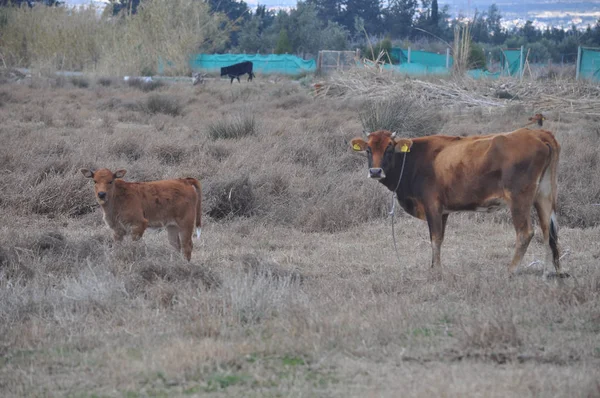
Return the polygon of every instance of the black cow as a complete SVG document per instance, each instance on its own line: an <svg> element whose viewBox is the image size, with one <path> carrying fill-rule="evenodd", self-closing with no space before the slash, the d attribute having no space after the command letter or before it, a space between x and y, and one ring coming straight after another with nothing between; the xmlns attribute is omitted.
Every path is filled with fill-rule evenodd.
<svg viewBox="0 0 600 398"><path fill-rule="evenodd" d="M253 63L250 61L246 61L239 63L221 68L221 77L226 75L231 78L231 84L236 77L239 83L240 81L239 76L243 75L247 73L249 76L247 81L252 81L254 76L253 69Z"/></svg>

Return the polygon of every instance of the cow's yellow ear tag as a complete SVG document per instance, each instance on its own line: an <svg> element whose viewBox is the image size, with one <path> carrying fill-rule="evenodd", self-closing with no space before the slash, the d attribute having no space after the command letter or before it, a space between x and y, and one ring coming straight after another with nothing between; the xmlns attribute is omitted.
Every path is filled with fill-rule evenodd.
<svg viewBox="0 0 600 398"><path fill-rule="evenodd" d="M356 143L352 145L354 146L352 147L354 151L361 151L362 149L360 145Z"/></svg>
<svg viewBox="0 0 600 398"><path fill-rule="evenodd" d="M400 152L410 152L410 149L407 144L403 144L400 150Z"/></svg>

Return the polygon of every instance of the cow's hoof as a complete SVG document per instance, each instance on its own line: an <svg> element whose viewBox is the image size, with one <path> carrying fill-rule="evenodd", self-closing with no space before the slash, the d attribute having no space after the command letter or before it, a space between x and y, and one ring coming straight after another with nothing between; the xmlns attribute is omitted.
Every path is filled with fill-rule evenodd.
<svg viewBox="0 0 600 398"><path fill-rule="evenodd" d="M569 273L565 272L558 273L554 272L553 273L549 273L547 276L547 278L551 279L552 278L557 278L561 279L570 278L571 276Z"/></svg>

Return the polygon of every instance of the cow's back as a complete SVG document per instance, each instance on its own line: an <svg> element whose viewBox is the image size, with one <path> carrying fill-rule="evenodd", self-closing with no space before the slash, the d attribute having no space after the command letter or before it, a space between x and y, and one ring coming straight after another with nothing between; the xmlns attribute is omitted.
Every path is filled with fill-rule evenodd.
<svg viewBox="0 0 600 398"><path fill-rule="evenodd" d="M197 199L197 193L193 186L183 180L164 180L139 183L128 183L128 191L126 196L120 199L123 206L128 206L130 211L141 209L145 218L148 219L150 227L160 227L165 225L172 224L176 221L190 216L191 212L195 214Z"/></svg>
<svg viewBox="0 0 600 398"><path fill-rule="evenodd" d="M552 148L560 148L551 132L541 130L520 129L515 132L482 136L454 137L432 136L423 138L431 140L425 162L433 164L432 174L423 176L431 181L425 185L436 191L428 194L437 196L450 208L461 208L468 209L484 202L496 200L510 194L511 185L518 185L522 181L533 180L529 173L537 173L548 165Z"/></svg>

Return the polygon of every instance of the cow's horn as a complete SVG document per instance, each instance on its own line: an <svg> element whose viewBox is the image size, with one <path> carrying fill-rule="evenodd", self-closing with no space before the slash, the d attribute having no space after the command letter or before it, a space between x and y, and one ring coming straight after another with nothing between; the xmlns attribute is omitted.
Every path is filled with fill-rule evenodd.
<svg viewBox="0 0 600 398"><path fill-rule="evenodd" d="M369 136L370 133L366 130L363 130L363 133L367 136Z"/></svg>
<svg viewBox="0 0 600 398"><path fill-rule="evenodd" d="M397 132L393 132L391 136L392 139L396 138L397 134Z"/></svg>

